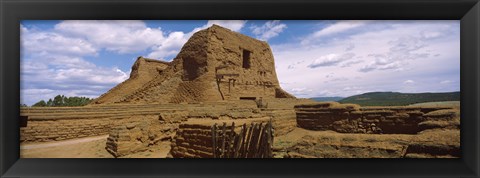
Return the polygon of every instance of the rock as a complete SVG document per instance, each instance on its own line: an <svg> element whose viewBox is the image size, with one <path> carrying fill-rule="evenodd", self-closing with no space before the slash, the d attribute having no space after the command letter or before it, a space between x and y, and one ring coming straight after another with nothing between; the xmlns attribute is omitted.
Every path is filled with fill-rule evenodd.
<svg viewBox="0 0 480 178"><path fill-rule="evenodd" d="M127 129L132 129L136 127L136 124L134 123L130 123L126 124L126 126Z"/></svg>

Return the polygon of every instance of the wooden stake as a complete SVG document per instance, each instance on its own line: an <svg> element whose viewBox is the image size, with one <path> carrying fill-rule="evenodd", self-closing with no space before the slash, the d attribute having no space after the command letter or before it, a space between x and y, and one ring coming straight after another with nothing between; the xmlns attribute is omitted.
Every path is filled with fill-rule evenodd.
<svg viewBox="0 0 480 178"><path fill-rule="evenodd" d="M213 158L217 158L216 147L217 149L216 142L216 128L217 124L215 123L212 127L211 131L212 133L212 148Z"/></svg>
<svg viewBox="0 0 480 178"><path fill-rule="evenodd" d="M230 157L231 153L232 143L233 145L235 134L235 130L234 132L235 126L235 122L232 122L231 130L230 135L228 140L227 155L226 153L227 157Z"/></svg>
<svg viewBox="0 0 480 178"><path fill-rule="evenodd" d="M220 155L220 157L224 157L225 151L224 152L225 148L226 134L226 122L223 122L222 135L223 139L222 137L222 145Z"/></svg>

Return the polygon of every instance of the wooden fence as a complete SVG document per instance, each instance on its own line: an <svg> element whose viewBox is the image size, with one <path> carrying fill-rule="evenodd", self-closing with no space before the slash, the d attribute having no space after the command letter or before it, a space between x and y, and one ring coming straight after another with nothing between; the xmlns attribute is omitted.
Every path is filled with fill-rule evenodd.
<svg viewBox="0 0 480 178"><path fill-rule="evenodd" d="M261 123L256 124L252 123L248 128L246 124L242 125L240 132L237 133L234 131L235 127L235 123L231 123L233 124L228 130L225 122L222 127L216 124L212 126L212 150L214 158L272 158L273 132L272 123L270 119L270 121L264 125Z"/></svg>

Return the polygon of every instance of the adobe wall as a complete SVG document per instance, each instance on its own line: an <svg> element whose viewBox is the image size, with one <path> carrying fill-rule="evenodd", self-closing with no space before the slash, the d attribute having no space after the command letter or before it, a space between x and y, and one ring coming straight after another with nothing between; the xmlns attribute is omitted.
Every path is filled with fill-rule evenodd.
<svg viewBox="0 0 480 178"><path fill-rule="evenodd" d="M155 78L163 74L164 70L170 65L170 63L146 58L142 57L138 57L134 64L132 66L130 75L129 79L124 81L92 101L89 105L100 104L106 104L113 103L122 99L127 96L127 94L131 93L141 88L141 87Z"/></svg>
<svg viewBox="0 0 480 178"><path fill-rule="evenodd" d="M114 156L117 157L123 156L134 153L147 150L158 144L163 141L167 141L171 140L175 132L174 131L179 125L175 123L168 123L163 121L159 121L157 116L149 116L141 120L143 121L129 123L117 126L112 128L109 133L106 144L106 150Z"/></svg>
<svg viewBox="0 0 480 178"><path fill-rule="evenodd" d="M110 129L120 126L145 120L151 116L155 117L157 121L174 122L185 120L188 118L229 119L243 119L247 118L258 117L262 115L256 105L254 101L240 101L230 102L226 101L221 103L187 104L189 105L177 104L169 104L155 105L151 104L145 105L104 105L93 107L58 107L44 108L40 107L26 108L22 108L21 115L29 117L27 126L20 129L21 142L37 142L56 141L77 138L109 134Z"/></svg>
<svg viewBox="0 0 480 178"><path fill-rule="evenodd" d="M220 88L220 92L226 100L237 100L241 97L252 97L275 98L275 89L279 87L279 84L275 70L274 58L272 52L268 43L246 36L242 34L233 32L227 29L214 25L209 30L208 57L208 74L209 78L215 77Z"/></svg>
<svg viewBox="0 0 480 178"><path fill-rule="evenodd" d="M252 123L268 122L271 117L262 117L260 118L247 119L235 120L217 120L195 119L190 119L186 122L181 123L172 141L169 157L178 158L213 158L212 149L212 127L215 123L218 126L222 126L225 121L227 133L230 133L232 122L235 122L234 132L240 132L241 127L244 123L248 125Z"/></svg>
<svg viewBox="0 0 480 178"><path fill-rule="evenodd" d="M96 136L109 134L110 129L117 126L124 125L128 123L136 123L142 121L143 117L133 116L135 117L117 118L86 119L61 119L39 120L34 120L28 121L27 127L20 128L20 142L39 142L56 141L86 137Z"/></svg>
<svg viewBox="0 0 480 178"><path fill-rule="evenodd" d="M216 25L214 25L206 29L197 32L187 41L174 59L163 67L151 69L146 65L145 70L133 70L137 66L142 66L142 63L155 63L148 60L140 60L135 63L130 78L125 82L115 87L95 101L94 104L111 103L188 103L246 99L267 98L296 98L280 88L276 73L273 55L268 43L247 36ZM128 84L136 82L135 86ZM159 66L164 64L157 62ZM141 82L136 80L142 78ZM138 79L134 80L136 75Z"/></svg>
<svg viewBox="0 0 480 178"><path fill-rule="evenodd" d="M282 136L280 135L285 135L290 132L294 130L296 127L296 114L294 110L290 109L286 110L281 110L265 111L266 116L268 116L272 118L272 125L274 129L273 133L275 137Z"/></svg>
<svg viewBox="0 0 480 178"><path fill-rule="evenodd" d="M250 118L219 120L210 120L210 118L192 118L187 121L180 124L175 136L172 141L172 148L170 154L171 157L178 158L209 158L213 157L211 150L212 150L212 134L211 130L213 125L222 126L224 122L227 124L227 131L231 129L232 122L235 122L235 131L238 132L243 124L249 125L252 123L266 123L272 118L273 133L275 137L287 134L293 130L296 126L295 111L291 109L287 109L283 110L263 111L260 114Z"/></svg>
<svg viewBox="0 0 480 178"><path fill-rule="evenodd" d="M342 104L331 102L332 103L311 104L299 105L295 106L297 121L299 127L311 130L332 130L343 133L362 133L377 134L381 133L386 134L414 134L428 128L424 125L425 121L451 120L458 116L458 111L443 107L365 107L361 108L357 105L351 104Z"/></svg>

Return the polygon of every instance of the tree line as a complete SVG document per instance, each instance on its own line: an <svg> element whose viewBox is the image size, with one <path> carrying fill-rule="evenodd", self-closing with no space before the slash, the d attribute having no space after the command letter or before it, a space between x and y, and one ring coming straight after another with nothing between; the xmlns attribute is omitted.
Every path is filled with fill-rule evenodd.
<svg viewBox="0 0 480 178"><path fill-rule="evenodd" d="M83 106L88 104L94 99L92 99L85 97L76 97L78 96L71 97L67 97L63 95L57 95L53 99L49 99L46 103L44 100L42 100L32 105L32 107L52 107L71 106Z"/></svg>

